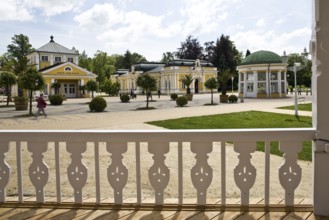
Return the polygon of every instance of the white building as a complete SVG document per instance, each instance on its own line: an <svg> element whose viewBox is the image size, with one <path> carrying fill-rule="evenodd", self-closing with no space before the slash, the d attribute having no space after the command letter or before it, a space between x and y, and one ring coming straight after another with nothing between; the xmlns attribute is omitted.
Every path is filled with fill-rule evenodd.
<svg viewBox="0 0 329 220"><path fill-rule="evenodd" d="M282 58L277 54L270 51L258 51L251 54L244 59L238 67L239 77L239 97L266 98L275 98L286 97L287 87L287 68L285 63L283 63Z"/></svg>

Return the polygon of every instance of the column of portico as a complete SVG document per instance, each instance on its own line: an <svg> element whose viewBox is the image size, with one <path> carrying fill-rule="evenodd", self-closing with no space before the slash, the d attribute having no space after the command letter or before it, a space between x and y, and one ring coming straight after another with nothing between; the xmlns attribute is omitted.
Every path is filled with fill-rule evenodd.
<svg viewBox="0 0 329 220"><path fill-rule="evenodd" d="M278 86L278 88L279 96L282 97L282 89L281 91L282 88L281 83L282 83L281 79L282 81L281 76L281 72L283 71L279 71L277 72L278 78L277 76L278 80L277 78Z"/></svg>
<svg viewBox="0 0 329 220"><path fill-rule="evenodd" d="M243 76L244 80L243 79L244 82L244 96L247 97L246 94L247 96L247 72L243 72L244 78Z"/></svg>
<svg viewBox="0 0 329 220"><path fill-rule="evenodd" d="M253 88L253 92L255 95L255 97L257 97L258 89L258 71L253 71L253 79L254 83Z"/></svg>

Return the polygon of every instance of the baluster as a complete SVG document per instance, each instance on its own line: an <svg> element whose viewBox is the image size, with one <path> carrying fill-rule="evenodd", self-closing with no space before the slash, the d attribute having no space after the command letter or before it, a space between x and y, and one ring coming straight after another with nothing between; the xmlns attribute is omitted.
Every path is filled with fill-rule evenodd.
<svg viewBox="0 0 329 220"><path fill-rule="evenodd" d="M122 204L123 200L123 195L122 193L123 189L127 183L128 177L128 170L125 165L124 165L122 160L123 158L123 153L127 152L127 142L114 142L116 143L110 142L112 143L107 143L107 151L112 154L111 155L111 164L108 166L107 173L108 180L110 184L114 191L114 203L117 204Z"/></svg>
<svg viewBox="0 0 329 220"><path fill-rule="evenodd" d="M197 204L200 205L206 205L207 195L207 190L210 185L212 181L213 174L213 170L209 164L208 163L208 158L209 158L208 154L212 152L213 146L212 147L212 142L191 142L191 151L196 154L195 159L196 157L196 163L191 170L191 179L193 184L197 191Z"/></svg>
<svg viewBox="0 0 329 220"><path fill-rule="evenodd" d="M68 179L70 183L74 190L74 195L76 204L77 203L82 203L82 189L86 183L87 179L88 173L87 167L85 165L82 161L83 157L82 152L83 154L86 150L86 143L76 142L67 142L67 147L66 145L67 150L71 155L71 162L67 169L67 171Z"/></svg>
<svg viewBox="0 0 329 220"><path fill-rule="evenodd" d="M280 183L285 190L285 205L288 206L293 206L294 204L294 192L295 190L298 186L301 180L302 171L300 166L298 165L297 160L298 159L297 154L302 148L302 142L280 142L280 150L284 153L283 158L284 156L284 161L283 165L279 168L279 177Z"/></svg>
<svg viewBox="0 0 329 220"><path fill-rule="evenodd" d="M9 142L5 142L1 141L0 144L0 202L5 202L6 198L6 187L9 181L10 176L10 172L11 170L9 166L5 160L5 156L9 149Z"/></svg>
<svg viewBox="0 0 329 220"><path fill-rule="evenodd" d="M152 186L155 190L155 205L159 205L163 204L164 200L163 190L167 187L170 177L170 171L168 167L166 166L165 161L166 157L165 154L169 152L169 143L167 142L149 142L148 147L148 151L155 156L152 157L154 162L152 166L150 168L148 174L150 182Z"/></svg>
<svg viewBox="0 0 329 220"><path fill-rule="evenodd" d="M29 177L36 190L36 200L39 204L44 202L44 188L48 181L49 174L49 170L48 166L44 163L43 159L44 157L43 152L44 154L47 150L47 142L28 142L28 151L32 153L31 157L33 159L31 164L29 168Z"/></svg>
<svg viewBox="0 0 329 220"><path fill-rule="evenodd" d="M236 184L240 190L241 192L241 205L244 206L248 206L249 204L249 192L253 185L254 185L256 177L256 169L251 163L251 153L255 152L256 148L256 143L252 142L237 142L235 143L234 144L234 148L235 152L239 153L239 164L235 167L234 172L234 177Z"/></svg>

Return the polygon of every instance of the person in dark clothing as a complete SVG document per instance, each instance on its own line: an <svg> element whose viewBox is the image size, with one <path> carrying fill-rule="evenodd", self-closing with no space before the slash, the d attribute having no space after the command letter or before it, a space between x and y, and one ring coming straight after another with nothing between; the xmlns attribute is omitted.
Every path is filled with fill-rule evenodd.
<svg viewBox="0 0 329 220"><path fill-rule="evenodd" d="M44 99L43 96L43 94L40 94L40 96L37 100L37 107L38 109L36 114L35 117L37 119L41 111L42 111L45 117L47 117L47 115L45 111L45 109L47 105L47 104Z"/></svg>

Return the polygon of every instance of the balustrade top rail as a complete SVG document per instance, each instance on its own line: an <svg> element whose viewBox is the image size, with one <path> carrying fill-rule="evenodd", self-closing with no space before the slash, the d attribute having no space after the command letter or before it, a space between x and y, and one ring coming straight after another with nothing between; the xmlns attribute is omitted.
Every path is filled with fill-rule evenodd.
<svg viewBox="0 0 329 220"><path fill-rule="evenodd" d="M69 141L85 142L86 141L106 141L110 139L113 141L122 141L122 139L129 141L159 141L159 139L171 139L177 141L196 141L200 140L215 141L221 140L234 141L244 141L248 140L267 141L279 140L283 141L292 140L313 140L316 136L316 132L315 128L282 128L278 129L214 129L192 130L135 130L131 131L127 130L80 130L4 130L0 131L0 141L9 140L15 141L34 140L34 141L47 139L49 141L60 141L67 138L68 135L70 137ZM51 136L45 135L50 133Z"/></svg>

